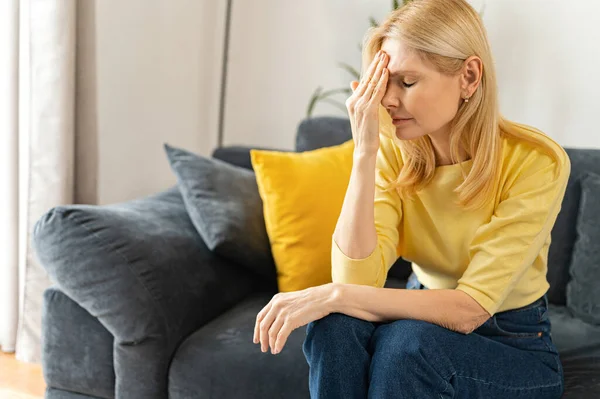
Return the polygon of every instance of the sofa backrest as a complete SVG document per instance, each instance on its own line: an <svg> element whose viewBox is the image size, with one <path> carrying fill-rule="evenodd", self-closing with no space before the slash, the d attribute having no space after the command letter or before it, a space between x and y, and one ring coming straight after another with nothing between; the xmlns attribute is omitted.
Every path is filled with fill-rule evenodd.
<svg viewBox="0 0 600 399"><path fill-rule="evenodd" d="M552 242L550 246L548 264L548 279L551 285L548 295L550 302L559 305L566 305L566 286L570 278L569 271L573 249L576 238L576 223L580 205L581 191L580 179L585 172L600 174L600 149L585 149L565 148L571 162L571 173L562 206L556 222L552 231Z"/></svg>
<svg viewBox="0 0 600 399"><path fill-rule="evenodd" d="M576 235L576 222L578 213L581 191L579 180L584 172L589 171L600 174L600 150L565 148L571 160L572 170L562 207L551 234L552 240L549 252L548 267L548 279L550 286L548 297L550 302L559 305L566 305L566 286L569 280L569 268ZM303 120L298 127L296 139L296 151L308 151L323 147L338 145L352 138L349 119L340 117L316 117ZM401 278L407 276L406 262L400 261L390 270L390 275Z"/></svg>

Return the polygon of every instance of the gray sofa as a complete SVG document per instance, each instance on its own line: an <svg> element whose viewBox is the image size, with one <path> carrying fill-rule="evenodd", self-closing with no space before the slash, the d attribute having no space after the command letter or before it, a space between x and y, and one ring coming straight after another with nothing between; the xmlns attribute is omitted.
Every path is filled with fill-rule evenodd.
<svg viewBox="0 0 600 399"><path fill-rule="evenodd" d="M176 186L158 194L128 202L104 206L74 205L56 207L48 211L35 225L33 241L37 256L56 284L44 293L43 324L43 371L47 386L46 399L101 398L142 399L237 398L308 398L308 368L301 350L306 328L295 329L283 351L277 356L262 353L252 340L255 316L276 292L275 272L271 279L260 277L217 256L208 249L190 221L179 191ZM600 327L577 318L568 308L566 288L570 278L569 267L576 237L575 223L580 201L579 176L587 170L600 174L600 151L568 149L572 164L572 174L563 206L552 234L548 277L552 287L548 293L554 339L560 351L565 370L566 384L565 398L600 398ZM320 117L303 121L298 128L295 150L304 151L341 143L351 138L349 121L341 118ZM228 147L215 150L213 157L250 169L249 148ZM410 270L410 265L401 259L392 267L386 286L403 287Z"/></svg>

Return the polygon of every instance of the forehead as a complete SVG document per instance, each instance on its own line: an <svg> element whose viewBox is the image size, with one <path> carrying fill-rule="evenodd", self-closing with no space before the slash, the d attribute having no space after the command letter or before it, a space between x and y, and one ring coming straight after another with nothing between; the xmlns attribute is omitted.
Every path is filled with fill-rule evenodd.
<svg viewBox="0 0 600 399"><path fill-rule="evenodd" d="M389 57L389 62L387 67L392 73L398 71L423 71L429 69L418 55L409 48L404 45L401 41L393 39L385 39L381 48Z"/></svg>

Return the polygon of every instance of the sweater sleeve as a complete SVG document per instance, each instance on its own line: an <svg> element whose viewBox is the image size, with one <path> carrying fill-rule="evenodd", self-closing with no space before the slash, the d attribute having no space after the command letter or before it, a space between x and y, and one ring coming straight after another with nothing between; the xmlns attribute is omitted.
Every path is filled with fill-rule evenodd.
<svg viewBox="0 0 600 399"><path fill-rule="evenodd" d="M381 144L377 155L375 173L374 218L377 235L377 245L370 255L362 259L352 259L345 255L332 237L332 250L331 254L332 270L332 280L334 282L384 287L388 271L400 255L399 250L399 226L402 219L402 211L401 200L396 190L384 190L388 183L397 178L400 168L399 153L391 139L381 135Z"/></svg>
<svg viewBox="0 0 600 399"><path fill-rule="evenodd" d="M456 289L463 291L472 297L491 315L496 312L516 284L538 256L550 234L560 210L570 172L570 162L566 152L563 152L563 159L559 162L546 155L531 157L523 163L516 178L503 192L500 200L489 222L477 229L469 248L469 265L459 280Z"/></svg>

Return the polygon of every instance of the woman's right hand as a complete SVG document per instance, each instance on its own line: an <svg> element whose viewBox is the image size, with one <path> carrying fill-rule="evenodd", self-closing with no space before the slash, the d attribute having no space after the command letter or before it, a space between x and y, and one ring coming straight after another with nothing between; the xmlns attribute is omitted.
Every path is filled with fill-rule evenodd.
<svg viewBox="0 0 600 399"><path fill-rule="evenodd" d="M383 98L387 86L388 74L387 66L389 58L383 51L379 51L373 60L360 84L356 81L351 81L351 87L354 93L346 100L346 106L349 112L352 133L355 146L355 153L363 155L376 155L379 147L379 106Z"/></svg>

